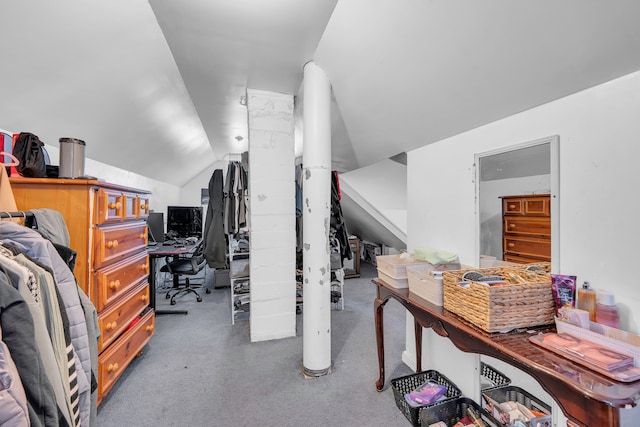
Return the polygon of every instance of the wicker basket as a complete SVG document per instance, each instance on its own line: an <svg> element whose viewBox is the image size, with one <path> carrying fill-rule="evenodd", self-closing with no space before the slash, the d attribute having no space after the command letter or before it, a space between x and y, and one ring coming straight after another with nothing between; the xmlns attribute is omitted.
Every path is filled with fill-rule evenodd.
<svg viewBox="0 0 640 427"><path fill-rule="evenodd" d="M458 315L483 330L489 332L505 332L513 329L550 324L554 323L554 304L552 292L550 275L546 273L527 271L519 267L497 267L491 268L474 270L486 275L496 275L507 277L511 274L515 274L524 280L519 283L512 283L500 285L489 285L485 283L463 279L463 275L469 270L448 271L443 273L443 301L445 309Z"/></svg>

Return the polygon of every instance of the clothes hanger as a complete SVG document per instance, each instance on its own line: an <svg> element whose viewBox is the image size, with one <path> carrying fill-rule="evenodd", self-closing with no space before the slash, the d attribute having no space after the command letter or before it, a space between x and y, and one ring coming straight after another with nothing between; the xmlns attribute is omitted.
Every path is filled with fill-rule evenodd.
<svg viewBox="0 0 640 427"><path fill-rule="evenodd" d="M4 158L8 157L12 160L10 163L6 163L3 159L2 164L5 166L15 166L19 165L20 161L12 154L7 152L1 151L0 156L3 156Z"/></svg>

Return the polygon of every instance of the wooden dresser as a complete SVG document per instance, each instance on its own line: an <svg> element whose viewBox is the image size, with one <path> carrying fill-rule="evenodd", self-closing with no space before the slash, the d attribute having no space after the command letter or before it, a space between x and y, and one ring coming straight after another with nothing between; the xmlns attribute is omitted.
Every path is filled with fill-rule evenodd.
<svg viewBox="0 0 640 427"><path fill-rule="evenodd" d="M19 210L50 208L59 211L65 219L70 235L70 247L78 253L74 272L79 285L90 298L96 308L101 335L98 344L98 402L99 404L134 357L139 354L154 333L154 312L149 306L149 259L146 251L147 239L146 217L149 211L149 192L94 180L37 178L11 178L11 184L16 202Z"/></svg>
<svg viewBox="0 0 640 427"><path fill-rule="evenodd" d="M526 263L546 261L551 262L551 231L550 198L550 194L502 196L503 214L503 260L518 263Z"/></svg>

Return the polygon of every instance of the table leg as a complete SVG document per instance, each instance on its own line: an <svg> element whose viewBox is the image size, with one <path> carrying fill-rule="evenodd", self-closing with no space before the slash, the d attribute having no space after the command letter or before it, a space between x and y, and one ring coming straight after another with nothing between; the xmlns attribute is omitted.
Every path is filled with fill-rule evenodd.
<svg viewBox="0 0 640 427"><path fill-rule="evenodd" d="M414 333L415 337L416 365L416 372L421 372L422 370L421 361L422 363L422 327L414 317Z"/></svg>
<svg viewBox="0 0 640 427"><path fill-rule="evenodd" d="M383 311L386 301L376 298L374 303L376 336L379 367L379 378L376 382L376 389L381 392L385 382L384 361L384 341L383 318Z"/></svg>

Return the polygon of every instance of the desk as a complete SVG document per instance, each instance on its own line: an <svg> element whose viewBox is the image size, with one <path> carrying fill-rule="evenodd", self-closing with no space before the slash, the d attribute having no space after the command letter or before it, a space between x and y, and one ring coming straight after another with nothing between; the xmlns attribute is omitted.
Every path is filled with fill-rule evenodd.
<svg viewBox="0 0 640 427"><path fill-rule="evenodd" d="M383 309L389 299L395 299L413 315L415 320L417 371L421 371L422 341L422 328L431 328L440 336L449 338L456 347L462 351L487 355L501 360L529 374L553 397L569 420L570 425L585 426L620 426L621 419L620 408L635 406L640 399L640 381L629 383L616 382L558 356L529 342L530 334L526 332L501 334L489 334L474 326L454 314L419 297L405 289L396 289L375 278L372 282L378 287L374 304L376 336L379 365L379 378L376 383L377 391L382 390L385 381L384 364ZM553 326L539 328L541 332L556 331Z"/></svg>
<svg viewBox="0 0 640 427"><path fill-rule="evenodd" d="M159 244L147 247L147 252L149 256L150 272L149 276L150 296L150 305L155 311L155 315L170 314L188 314L188 310L156 310L156 261L158 258L170 256L177 257L185 256L193 254L200 243L200 240L193 244L182 246L167 245Z"/></svg>

